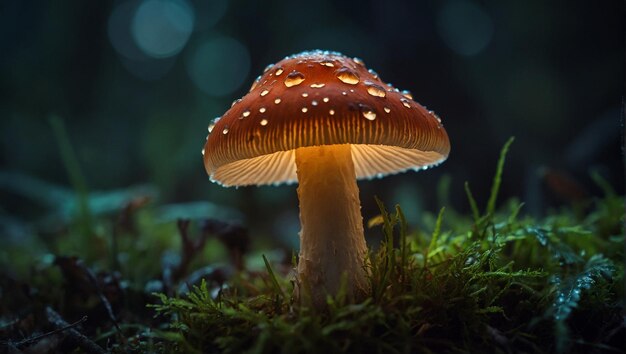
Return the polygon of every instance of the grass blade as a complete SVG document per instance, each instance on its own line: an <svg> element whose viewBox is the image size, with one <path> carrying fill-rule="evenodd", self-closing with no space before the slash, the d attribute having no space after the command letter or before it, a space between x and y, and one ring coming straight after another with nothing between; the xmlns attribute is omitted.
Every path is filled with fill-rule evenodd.
<svg viewBox="0 0 626 354"><path fill-rule="evenodd" d="M77 203L82 231L87 234L91 234L92 227L91 222L91 214L89 208L87 183L82 173L78 159L72 146L64 123L62 119L56 115L52 115L49 119L55 138L59 147L59 151L65 168L69 176L69 178L77 196Z"/></svg>
<svg viewBox="0 0 626 354"><path fill-rule="evenodd" d="M273 270L268 260L265 255L262 255L263 261L264 259L265 266L267 270L272 284L276 291L283 299L286 298L284 292L280 286Z"/></svg>
<svg viewBox="0 0 626 354"><path fill-rule="evenodd" d="M487 206L485 214L492 214L495 210L495 205L497 197L501 183L501 178L502 176L505 159L510 146L513 142L515 138L511 136L504 145L500 153L500 156L498 160L496 171L493 181L490 196L488 200Z"/></svg>
<svg viewBox="0 0 626 354"><path fill-rule="evenodd" d="M470 184L466 181L464 185L465 190L470 206L475 224L478 224L478 221L480 217L480 213L476 202L470 189L469 185Z"/></svg>
<svg viewBox="0 0 626 354"><path fill-rule="evenodd" d="M438 238L440 234L442 220L445 209L445 207L442 207L438 215L433 233L428 247L424 255L424 267L427 267L428 262L429 254L436 246Z"/></svg>

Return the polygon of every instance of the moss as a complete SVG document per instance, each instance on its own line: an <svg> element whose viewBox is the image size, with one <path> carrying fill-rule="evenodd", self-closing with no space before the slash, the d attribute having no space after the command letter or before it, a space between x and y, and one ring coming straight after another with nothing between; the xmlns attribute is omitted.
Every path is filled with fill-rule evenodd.
<svg viewBox="0 0 626 354"><path fill-rule="evenodd" d="M514 352L620 352L623 348L623 249L623 200L598 176L593 176L605 195L594 200L586 215L577 210L563 209L539 220L524 215L523 203L512 199L497 207L498 192L509 142L505 145L497 165L493 186L484 209L475 202L469 184L464 185L472 213L465 216L449 206L423 216L424 226L407 225L401 206L390 208L377 199L380 214L367 221L368 227L381 230L382 242L369 250L371 296L361 303L348 303L342 293L328 298L326 311L314 311L306 302L294 304L291 270L297 260L281 264L276 256L250 255L266 268L242 268L241 255L247 251L247 235L242 228L217 221L167 223L142 195L133 195L115 215L90 212L89 238L82 232L84 217L79 215L62 230L23 242L7 243L0 253L4 265L0 274L0 346L21 350L45 347L48 352L68 352L80 347L67 329L56 327L48 315L53 307L66 323L93 343L82 343L86 349L96 344L115 353L274 353L361 352L365 353ZM443 179L438 189L444 201L451 181ZM234 265L221 263L229 254ZM201 261L212 258L210 267Z"/></svg>
<svg viewBox="0 0 626 354"><path fill-rule="evenodd" d="M182 352L282 352L286 353L353 352L560 352L619 351L619 339L623 332L622 319L623 277L622 250L623 234L619 234L623 204L617 202L620 198L611 193L596 201L595 210L579 223L568 211L540 220L518 217L522 204L514 201L498 213L495 207L504 161L511 139L502 150L490 197L485 212L481 214L466 183L466 190L473 213L471 217L455 215L454 228L447 226L445 208L440 211L428 238L425 231L410 231L399 205L390 213L378 199L381 214L368 222L371 227L380 226L384 235L383 243L370 253L372 295L364 303L348 304L341 296L329 297L327 311L320 313L305 305L292 303L290 277L277 275L265 258L267 272L253 277L241 275L226 285L212 290L204 281L186 296L172 297L159 294L160 303L153 308L171 321L168 345L171 350Z"/></svg>

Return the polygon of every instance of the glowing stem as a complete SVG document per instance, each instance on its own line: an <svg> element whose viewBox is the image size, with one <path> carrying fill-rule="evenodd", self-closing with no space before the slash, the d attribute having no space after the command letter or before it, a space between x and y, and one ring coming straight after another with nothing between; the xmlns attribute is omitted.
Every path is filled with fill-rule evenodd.
<svg viewBox="0 0 626 354"><path fill-rule="evenodd" d="M370 291L366 268L364 267L367 248L364 237L359 195L350 145L332 145L298 148L295 155L299 185L297 190L300 204L300 217L302 229L300 233L300 252L297 273L299 285L296 294L301 298L307 294L316 307L323 307L326 301L326 295L338 295L343 283L349 300L356 301L361 299Z"/></svg>

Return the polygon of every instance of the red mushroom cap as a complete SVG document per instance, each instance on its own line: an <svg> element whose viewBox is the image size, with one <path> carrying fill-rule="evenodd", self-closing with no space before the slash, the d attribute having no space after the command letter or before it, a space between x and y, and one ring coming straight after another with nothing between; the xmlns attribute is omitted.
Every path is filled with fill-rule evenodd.
<svg viewBox="0 0 626 354"><path fill-rule="evenodd" d="M402 92L383 82L374 71L368 70L360 59L352 59L335 52L311 51L288 57L274 65L270 65L254 83L248 94L236 101L228 111L209 126L209 134L203 151L205 167L212 180L226 186L293 182L297 181L294 152L297 147L342 144L351 144L353 161L357 178L367 178L410 170L420 170L443 162L449 154L450 146L447 134L438 116L414 101L407 91Z"/></svg>

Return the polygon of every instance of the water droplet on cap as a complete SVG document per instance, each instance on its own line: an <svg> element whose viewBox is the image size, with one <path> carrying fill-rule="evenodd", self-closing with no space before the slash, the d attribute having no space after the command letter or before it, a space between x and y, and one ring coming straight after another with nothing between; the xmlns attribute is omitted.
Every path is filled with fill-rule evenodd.
<svg viewBox="0 0 626 354"><path fill-rule="evenodd" d="M329 114L332 115L336 114L335 113L335 112L332 108L330 111L329 109Z"/></svg>
<svg viewBox="0 0 626 354"><path fill-rule="evenodd" d="M225 136L229 131L229 129L227 125L223 130L222 132Z"/></svg>
<svg viewBox="0 0 626 354"><path fill-rule="evenodd" d="M362 66L365 66L365 64L363 60L357 57L355 57L354 56L353 61L356 63Z"/></svg>
<svg viewBox="0 0 626 354"><path fill-rule="evenodd" d="M302 97L308 97L308 93L304 92L303 94L302 92Z"/></svg>
<svg viewBox="0 0 626 354"><path fill-rule="evenodd" d="M311 84L310 87L313 88L321 88L325 86L325 84L323 83L314 83L316 84Z"/></svg>
<svg viewBox="0 0 626 354"><path fill-rule="evenodd" d="M260 122L260 123L262 126L266 126L268 124L268 120L266 119L262 119Z"/></svg>
<svg viewBox="0 0 626 354"><path fill-rule="evenodd" d="M409 103L408 99L404 98L402 98L400 99L403 105L407 108L411 108L410 104Z"/></svg>
<svg viewBox="0 0 626 354"><path fill-rule="evenodd" d="M329 98L328 97L324 97L323 100L323 102L329 102Z"/></svg>
<svg viewBox="0 0 626 354"><path fill-rule="evenodd" d="M265 89L260 93L260 96L266 96L269 92L269 90Z"/></svg>
<svg viewBox="0 0 626 354"><path fill-rule="evenodd" d="M261 107L259 110L260 113L265 113L266 112L266 108L265 107Z"/></svg>
<svg viewBox="0 0 626 354"><path fill-rule="evenodd" d="M303 74L297 71L293 71L289 74L288 74L284 82L284 83L286 87L290 87L298 85L303 82L305 78Z"/></svg>
<svg viewBox="0 0 626 354"><path fill-rule="evenodd" d="M300 110L304 113L306 113L308 110L308 108L306 107L304 107Z"/></svg>
<svg viewBox="0 0 626 354"><path fill-rule="evenodd" d="M276 98L274 101L275 104L279 104L281 101L281 99L280 98Z"/></svg>
<svg viewBox="0 0 626 354"><path fill-rule="evenodd" d="M371 121L375 120L376 116L376 114L371 107L368 106L363 104L360 104L359 106L361 110L361 112L365 118Z"/></svg>
<svg viewBox="0 0 626 354"><path fill-rule="evenodd" d="M377 74L374 70L370 69L367 71L375 78L373 79L378 79L379 77L378 72Z"/></svg>
<svg viewBox="0 0 626 354"><path fill-rule="evenodd" d="M390 113L391 111L391 109L387 107L384 107L384 110L386 113Z"/></svg>
<svg viewBox="0 0 626 354"><path fill-rule="evenodd" d="M211 133L214 128L216 123L222 118L220 117L215 117L210 123L207 128L209 134L210 133Z"/></svg>
<svg viewBox="0 0 626 354"><path fill-rule="evenodd" d="M314 100L311 102L312 106L317 106L318 104L318 102Z"/></svg>
<svg viewBox="0 0 626 354"><path fill-rule="evenodd" d="M366 81L365 84L367 88L368 93L373 96L378 97L385 97L386 95L386 91L380 86L376 84L369 82Z"/></svg>
<svg viewBox="0 0 626 354"><path fill-rule="evenodd" d="M275 72L275 76L279 76L284 72L283 68L279 67L280 68L277 68Z"/></svg>
<svg viewBox="0 0 626 354"><path fill-rule="evenodd" d="M410 91L406 90L402 90L401 93L403 96L409 99L413 99L412 93Z"/></svg>
<svg viewBox="0 0 626 354"><path fill-rule="evenodd" d="M319 63L323 66L331 67L334 67L334 65L332 61L329 60L325 60Z"/></svg>
<svg viewBox="0 0 626 354"><path fill-rule="evenodd" d="M253 91L258 85L261 79L261 76L258 76L254 81L250 89L250 91Z"/></svg>
<svg viewBox="0 0 626 354"><path fill-rule="evenodd" d="M275 64L270 64L266 66L263 72L265 73L266 72L270 70L274 65Z"/></svg>
<svg viewBox="0 0 626 354"><path fill-rule="evenodd" d="M441 123L441 119L434 111L430 110L427 112L433 117L440 123Z"/></svg>
<svg viewBox="0 0 626 354"><path fill-rule="evenodd" d="M201 153L204 157L205 153L205 151L204 147L201 151Z"/></svg>
<svg viewBox="0 0 626 354"><path fill-rule="evenodd" d="M247 110L243 112L242 115L243 117L247 117L252 113L248 110Z"/></svg>
<svg viewBox="0 0 626 354"><path fill-rule="evenodd" d="M343 67L337 71L336 75L339 80L347 84L355 85L359 82L359 78L357 74L348 68L347 67Z"/></svg>

